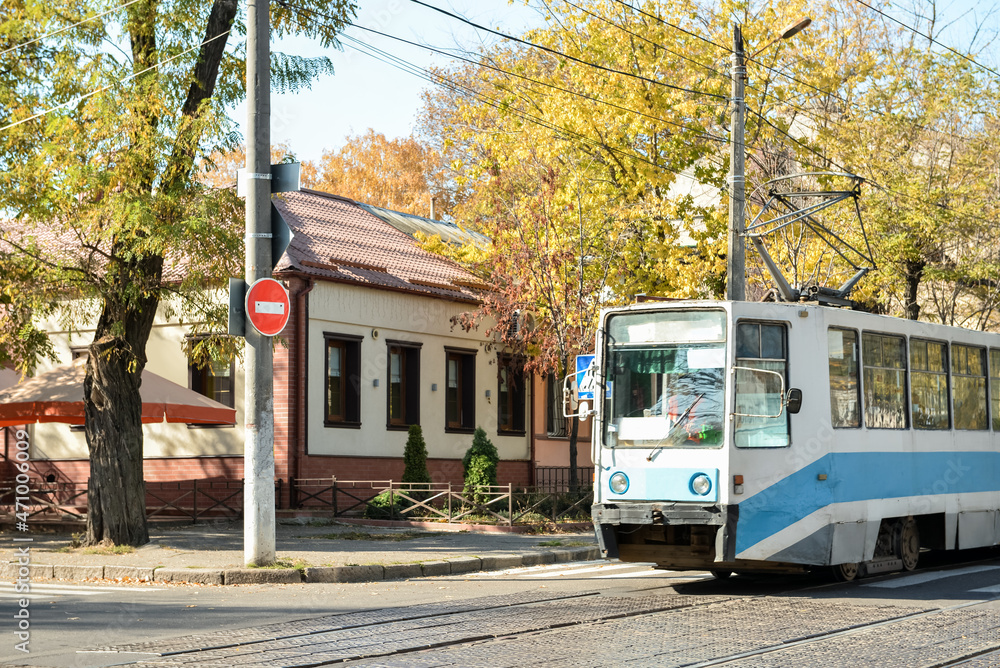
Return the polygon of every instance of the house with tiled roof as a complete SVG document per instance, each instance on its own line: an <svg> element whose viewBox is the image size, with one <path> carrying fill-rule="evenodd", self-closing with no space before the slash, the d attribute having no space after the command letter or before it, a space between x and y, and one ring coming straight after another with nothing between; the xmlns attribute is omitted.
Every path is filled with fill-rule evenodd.
<svg viewBox="0 0 1000 668"><path fill-rule="evenodd" d="M290 292L290 322L275 340L274 365L275 475L285 483L279 501L285 507L291 500L288 483L294 479L399 480L403 472L402 456L409 425L421 424L428 451L428 467L435 482L462 483L462 459L477 426L483 426L502 458L497 473L501 483L532 484L531 389L511 358L477 332L452 325L458 315L476 307L483 283L450 260L423 250L412 236L417 230L456 243L482 243L483 238L451 224L369 206L317 191L304 190L275 196L274 205L295 236L273 271ZM243 477L243 373L236 362L198 369L187 362L183 345L194 329L179 315L165 310L154 327L147 351L147 369L238 409L235 428L157 424L143 426L146 481ZM38 474L58 480L86 481L89 465L84 434L64 424L35 424L33 466ZM51 332L64 364L93 338L90 330Z"/></svg>

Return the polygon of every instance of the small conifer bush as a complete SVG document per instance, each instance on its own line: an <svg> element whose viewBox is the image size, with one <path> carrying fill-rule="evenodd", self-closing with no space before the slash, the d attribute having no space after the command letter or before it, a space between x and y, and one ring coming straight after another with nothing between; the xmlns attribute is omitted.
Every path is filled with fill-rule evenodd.
<svg viewBox="0 0 1000 668"><path fill-rule="evenodd" d="M482 486L497 486L497 466L499 462L499 455L497 449L488 438L485 431L481 427L477 427L474 433L472 445L463 457L464 477L465 486L464 491L464 496L471 499L479 505L488 501L488 495L484 492L477 489Z"/></svg>

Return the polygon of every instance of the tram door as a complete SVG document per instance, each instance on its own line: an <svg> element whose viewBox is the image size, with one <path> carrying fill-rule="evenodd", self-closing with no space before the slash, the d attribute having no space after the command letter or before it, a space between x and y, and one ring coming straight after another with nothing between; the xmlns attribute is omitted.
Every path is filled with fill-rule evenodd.
<svg viewBox="0 0 1000 668"><path fill-rule="evenodd" d="M785 392L787 385L787 327L782 323L747 321L739 321L736 330L736 354L734 444L736 448L780 448L790 445L789 412L784 410Z"/></svg>

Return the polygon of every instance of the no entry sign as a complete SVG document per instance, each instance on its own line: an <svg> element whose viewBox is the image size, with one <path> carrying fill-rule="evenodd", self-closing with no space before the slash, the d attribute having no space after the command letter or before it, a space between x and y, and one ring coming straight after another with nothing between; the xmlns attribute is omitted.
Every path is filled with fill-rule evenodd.
<svg viewBox="0 0 1000 668"><path fill-rule="evenodd" d="M246 313L250 322L259 333L266 336L273 336L279 333L285 326L289 318L290 304L288 293L279 281L269 278L261 278L253 283L247 291L246 296Z"/></svg>

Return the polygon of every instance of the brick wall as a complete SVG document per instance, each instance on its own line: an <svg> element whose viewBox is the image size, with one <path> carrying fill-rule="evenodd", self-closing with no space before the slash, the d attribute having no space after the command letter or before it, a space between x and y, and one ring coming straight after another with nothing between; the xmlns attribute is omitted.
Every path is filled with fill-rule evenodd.
<svg viewBox="0 0 1000 668"><path fill-rule="evenodd" d="M401 458L372 457L304 456L300 459L300 478L330 478L335 476L340 480L401 480L405 464ZM450 482L460 486L463 482L463 469L461 459L440 459L428 458L427 464L432 480L437 483ZM498 483L526 486L531 484L532 464L527 461L501 460L498 466Z"/></svg>
<svg viewBox="0 0 1000 668"><path fill-rule="evenodd" d="M243 456L232 457L162 458L144 460L144 480L149 481L172 481L214 478L240 480L243 476ZM89 476L89 460L33 460L31 464L32 477L45 480L49 474L54 475L57 482L86 482Z"/></svg>

